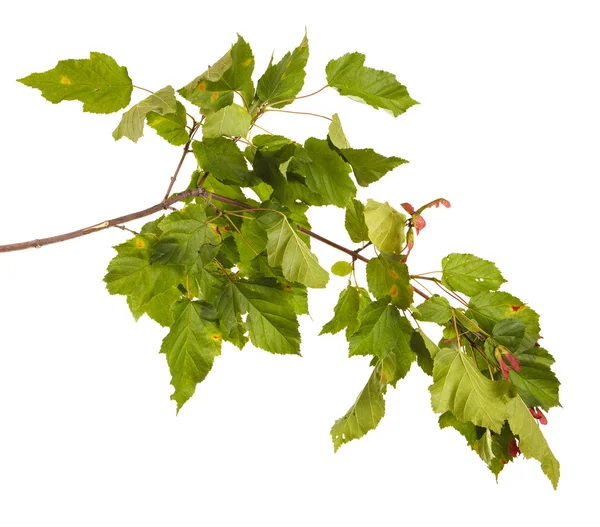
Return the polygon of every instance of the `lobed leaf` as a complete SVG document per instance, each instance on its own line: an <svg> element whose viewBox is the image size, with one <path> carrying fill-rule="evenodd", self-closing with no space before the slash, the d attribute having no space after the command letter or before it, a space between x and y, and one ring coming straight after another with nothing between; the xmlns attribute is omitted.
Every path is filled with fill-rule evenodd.
<svg viewBox="0 0 600 527"><path fill-rule="evenodd" d="M126 68L118 65L114 59L108 55L91 51L89 59L70 59L59 61L55 68L42 73L34 73L17 81L30 87L39 89L43 97L53 103L58 103L65 100L78 100L83 102L83 112L108 114L115 112L127 106L130 102L133 85Z"/></svg>
<svg viewBox="0 0 600 527"><path fill-rule="evenodd" d="M177 402L178 412L184 403L194 394L196 387L207 375L212 367L214 358L221 353L221 343L222 335L215 321L215 317L211 313L211 309L197 301L191 302L187 299L179 302L173 308L175 322L164 339L160 351L166 355L172 378L171 383L175 389L171 399Z"/></svg>
<svg viewBox="0 0 600 527"><path fill-rule="evenodd" d="M289 280L303 284L309 287L318 288L325 287L329 279L327 271L320 266L316 257L310 250L306 244L299 236L297 230L293 227L285 216L273 214L272 220L267 229L268 238L267 245L267 252L269 265L281 268L285 277Z"/></svg>
<svg viewBox="0 0 600 527"><path fill-rule="evenodd" d="M259 101L274 108L281 108L293 102L291 99L295 98L301 90L304 84L305 74L305 68L309 55L308 40L306 34L299 46L290 53L288 52L277 64L273 64L272 58L266 71L258 81L256 95Z"/></svg>
<svg viewBox="0 0 600 527"><path fill-rule="evenodd" d="M367 104L377 109L382 108L389 112L395 117L403 113L409 108L417 103L409 95L405 86L399 83L393 74L364 66L365 55L356 52L350 53L329 62L326 67L328 85L334 88L342 95L348 96L353 99Z"/></svg>
<svg viewBox="0 0 600 527"><path fill-rule="evenodd" d="M519 448L525 457L537 459L541 464L542 470L551 482L556 490L560 476L560 464L550 449L547 442L542 433L539 426L526 405L520 397L515 397L509 401L507 406L508 410L508 423L513 433L519 437Z"/></svg>
<svg viewBox="0 0 600 527"><path fill-rule="evenodd" d="M509 385L504 381L492 381L483 376L475 365L472 359L463 353L449 348L442 348L435 357L434 362L433 378L434 382L430 387L432 406L435 412L440 413L450 411L461 421L468 421L499 433L507 416L506 404L505 400Z"/></svg>
<svg viewBox="0 0 600 527"><path fill-rule="evenodd" d="M179 146L183 145L189 141L189 135L186 129L186 110L182 103L176 101L176 111L162 115L152 111L148 113L146 117L148 125L156 131L158 135L174 146Z"/></svg>
<svg viewBox="0 0 600 527"><path fill-rule="evenodd" d="M377 247L384 252L395 254L400 254L403 248L405 237L404 233L406 221L406 216L393 208L387 202L383 204L369 199L365 208L364 213L365 222L367 226L370 240Z"/></svg>
<svg viewBox="0 0 600 527"><path fill-rule="evenodd" d="M143 134L144 123L147 116L150 112L161 115L173 113L177 110L177 103L174 91L170 85L149 96L133 106L123 114L122 118L119 124L112 134L115 140L126 137L136 143Z"/></svg>
<svg viewBox="0 0 600 527"><path fill-rule="evenodd" d="M480 292L495 291L506 281L494 263L470 254L451 253L442 260L442 283L447 287L454 291L459 291L469 296L473 296Z"/></svg>

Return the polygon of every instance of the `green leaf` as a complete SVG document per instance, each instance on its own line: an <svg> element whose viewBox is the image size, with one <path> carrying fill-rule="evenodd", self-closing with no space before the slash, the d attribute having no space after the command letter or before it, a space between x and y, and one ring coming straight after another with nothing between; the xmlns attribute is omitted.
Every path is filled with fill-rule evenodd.
<svg viewBox="0 0 600 527"><path fill-rule="evenodd" d="M412 311L414 317L418 320L428 322L433 322L440 325L445 325L452 317L452 309L447 299L436 294L426 300Z"/></svg>
<svg viewBox="0 0 600 527"><path fill-rule="evenodd" d="M459 291L469 296L473 296L478 293L496 290L506 281L501 274L494 263L470 254L464 254L454 253L445 257L442 261L442 283L447 287L454 291Z"/></svg>
<svg viewBox="0 0 600 527"><path fill-rule="evenodd" d="M244 347L248 340L245 334L247 330L245 325L242 321L241 314L247 312L241 309L240 300L236 296L235 291L235 287L232 282L228 282L215 298L214 305L220 319L221 327L225 333L224 337L235 345L240 349Z"/></svg>
<svg viewBox="0 0 600 527"><path fill-rule="evenodd" d="M274 189L273 196L283 203L289 201L289 188L286 173L286 169L296 149L294 144L289 143L281 146L266 146L257 150L254 155L253 166L255 172L258 177Z"/></svg>
<svg viewBox="0 0 600 527"><path fill-rule="evenodd" d="M339 261L334 263L331 269L331 272L336 275L341 277L349 275L351 273L353 268L351 264L345 261Z"/></svg>
<svg viewBox="0 0 600 527"><path fill-rule="evenodd" d="M525 458L534 458L541 462L542 470L551 482L554 488L557 488L560 475L560 466L558 461L553 454L536 421L530 413L527 406L518 396L509 401L508 406L508 423L513 433L519 437L519 447Z"/></svg>
<svg viewBox="0 0 600 527"><path fill-rule="evenodd" d="M208 302L213 302L217 294L219 293L227 279L222 271L213 261L208 264L194 265L190 270L190 288L192 296Z"/></svg>
<svg viewBox="0 0 600 527"><path fill-rule="evenodd" d="M257 96L260 101L275 108L281 108L289 104L294 101L289 100L276 104L277 101L295 98L301 90L304 84L305 74L305 68L309 54L308 42L306 34L299 46L291 53L288 52L278 63L274 65L271 60L267 69L257 84Z"/></svg>
<svg viewBox="0 0 600 527"><path fill-rule="evenodd" d="M205 138L202 142L194 141L192 147L195 157L203 170L210 173L219 181L236 185L245 186L249 181L251 176L245 159L243 154L232 140L222 137L215 138Z"/></svg>
<svg viewBox="0 0 600 527"><path fill-rule="evenodd" d="M553 360L549 355L547 351L540 347L534 347L525 352L517 355L521 365L520 371L509 370L510 378L524 402L529 407L541 407L546 411L555 406L560 406L559 397L559 389L560 383L553 372L550 369L550 365Z"/></svg>
<svg viewBox="0 0 600 527"><path fill-rule="evenodd" d="M375 429L385 413L385 402L383 396L386 390L386 383L382 381L381 360L378 365L373 370L366 385L360 393L352 406L345 415L336 421L331 430L331 434L334 446L334 451L338 450L340 446L354 439L358 439L362 437L371 430Z"/></svg>
<svg viewBox="0 0 600 527"><path fill-rule="evenodd" d="M427 375L432 376L433 374L433 360L424 338L423 339L422 333L417 330L412 334L410 341L410 346L416 356L418 365Z"/></svg>
<svg viewBox="0 0 600 527"><path fill-rule="evenodd" d="M505 397L509 386L506 381L492 381L483 376L476 367L472 359L463 353L449 348L442 348L435 358L433 376L434 382L429 388L432 398L432 406L435 412L440 413L450 411L461 421L470 421L476 425L484 427L500 433L507 414Z"/></svg>
<svg viewBox="0 0 600 527"><path fill-rule="evenodd" d="M369 296L367 291L363 289L357 290L357 288L350 285L340 293L338 301L334 309L334 317L327 323L323 327L320 335L328 333L334 334L346 328L350 334L354 333L359 327L358 315L369 301Z"/></svg>
<svg viewBox="0 0 600 527"><path fill-rule="evenodd" d="M249 45L238 34L238 40L225 55L206 71L178 91L180 95L201 108L202 112L207 115L233 103L233 91L239 92L244 98L246 105L249 105L254 95L254 91L251 78L254 67L254 58Z"/></svg>
<svg viewBox="0 0 600 527"><path fill-rule="evenodd" d="M415 331L421 336L430 355L432 360L436 357L440 350L440 348L418 327Z"/></svg>
<svg viewBox="0 0 600 527"><path fill-rule="evenodd" d="M353 199L346 205L345 222L345 227L352 241L356 243L369 240L367 227L364 216L364 205L360 201Z"/></svg>
<svg viewBox="0 0 600 527"><path fill-rule="evenodd" d="M196 387L207 375L212 367L214 358L220 354L222 335L209 310L202 303L183 300L175 305L173 309L175 321L169 333L164 339L160 351L166 355L172 378L171 383L175 389L171 399L177 402L178 412L184 403L194 394Z"/></svg>
<svg viewBox="0 0 600 527"><path fill-rule="evenodd" d="M522 341L525 333L525 326L517 320L511 318L507 318L501 320L493 326L492 335L496 342L512 350L516 350Z"/></svg>
<svg viewBox="0 0 600 527"><path fill-rule="evenodd" d="M166 140L171 144L175 146L181 146L189 141L189 135L186 129L186 110L182 103L176 101L176 111L164 115L154 112L149 112L146 117L148 125L156 131L159 136Z"/></svg>
<svg viewBox="0 0 600 527"><path fill-rule="evenodd" d="M133 106L123 114L122 118L119 124L112 134L115 140L126 137L136 143L143 134L144 123L147 116L150 112L154 112L163 115L176 112L177 104L174 91L170 85L149 96Z"/></svg>
<svg viewBox="0 0 600 527"><path fill-rule="evenodd" d="M485 430L484 434L480 438L476 440L472 446L473 449L486 464L492 473L497 477L504 467L512 458L509 453L509 444L513 437L507 426L503 426L502 434L497 434L493 433L489 430Z"/></svg>
<svg viewBox="0 0 600 527"><path fill-rule="evenodd" d="M353 99L367 104L377 109L381 107L396 117L417 103L409 95L405 86L399 83L393 74L364 66L365 54L356 53L349 53L329 62L326 67L328 85L334 88L342 95L348 96Z"/></svg>
<svg viewBox="0 0 600 527"><path fill-rule="evenodd" d="M346 137L342 127L341 122L337 113L333 114L331 123L328 130L328 137L331 142L336 148L341 149L351 149L350 145Z"/></svg>
<svg viewBox="0 0 600 527"><path fill-rule="evenodd" d="M281 268L285 277L289 280L303 284L308 287L317 288L325 287L329 279L327 271L320 266L316 257L310 250L304 241L299 237L298 232L292 225L285 216L273 213L271 221L267 229L268 238L267 249L269 265Z"/></svg>
<svg viewBox="0 0 600 527"><path fill-rule="evenodd" d="M259 221L248 219L244 219L240 229L242 235L235 233L234 236L240 256L241 261L245 262L249 262L266 249L267 241L267 232Z"/></svg>
<svg viewBox="0 0 600 527"><path fill-rule="evenodd" d="M206 117L203 127L203 138L213 138L222 136L245 137L250 129L251 123L251 117L246 109L236 104L231 104Z"/></svg>
<svg viewBox="0 0 600 527"><path fill-rule="evenodd" d="M467 441L467 444L471 447L473 447L477 439L477 428L472 422L463 422L457 419L451 412L448 411L440 415L438 422L440 429L451 427L458 431Z"/></svg>
<svg viewBox="0 0 600 527"><path fill-rule="evenodd" d="M381 359L385 358L386 354L395 354L396 364L395 378L389 382L395 386L396 381L404 377L409 370L412 363L415 359L415 355L411 348L410 343L414 330L406 318L400 316L397 308L389 304L389 298L383 298L366 306L359 314L359 329L350 337L349 346L349 356L360 355L372 355Z"/></svg>
<svg viewBox="0 0 600 527"><path fill-rule="evenodd" d="M179 211L173 212L164 218L160 224L163 233L154 248L153 261L164 263L191 265L199 259L204 264L210 262L218 252L221 239L207 219L203 205L190 204Z"/></svg>
<svg viewBox="0 0 600 527"><path fill-rule="evenodd" d="M340 150L343 157L351 166L354 174L359 185L365 187L377 181L390 171L400 165L409 162L396 156L386 157L377 153L371 149L356 149L346 148Z"/></svg>
<svg viewBox="0 0 600 527"><path fill-rule="evenodd" d="M216 301L217 308L222 317L227 307L238 316L248 313L246 321L250 339L255 346L276 354L300 354L300 336L296 312L290 297L287 293L277 287L275 282L266 281L262 284L255 284L239 281L227 283L224 291L231 290L221 294ZM232 317L230 314L227 322L231 326Z"/></svg>
<svg viewBox="0 0 600 527"><path fill-rule="evenodd" d="M518 349L512 350L518 353L527 350L533 347L539 338L540 327L539 324L539 315L517 298L505 292L482 292L472 297L469 302L469 309L466 313L468 317L475 319L477 323L486 333L491 334L496 323L505 318L516 320L525 326L525 334Z"/></svg>
<svg viewBox="0 0 600 527"><path fill-rule="evenodd" d="M323 204L332 204L344 208L356 194L356 188L349 175L351 167L341 159L339 155L329 148L327 141L313 138L308 138L304 145L304 151L299 148L294 157L294 164L289 168L294 172L298 173L306 178L306 184L310 190L320 195L323 199Z"/></svg>
<svg viewBox="0 0 600 527"><path fill-rule="evenodd" d="M34 73L18 81L30 87L39 89L43 97L53 103L58 103L65 100L78 100L83 102L83 111L94 113L113 113L127 106L130 102L133 85L126 68L118 65L112 57L101 53L91 52L89 59L71 59L59 61L56 67L43 73Z"/></svg>
<svg viewBox="0 0 600 527"><path fill-rule="evenodd" d="M136 321L144 314L146 314L163 327L170 327L174 321L172 310L173 305L182 298L182 293L178 288L173 286L161 293L153 297L146 303L140 305L136 304L132 296L127 296L127 302L131 312Z"/></svg>
<svg viewBox="0 0 600 527"><path fill-rule="evenodd" d="M406 224L406 216L393 208L387 202L383 204L369 199L365 208L364 213L365 222L367 226L370 241L383 252L397 254L401 253L405 240L405 236L404 232Z"/></svg>
<svg viewBox="0 0 600 527"><path fill-rule="evenodd" d="M157 262L153 262L151 258L158 239L156 235L151 233L142 231L142 233L120 245L114 247L118 254L109 263L107 275L103 278L110 294L119 294L128 296L128 303L133 314L136 319L144 313L155 313L155 302L159 301L159 297L166 302L173 298L172 289L177 287L184 278L184 266L174 265L167 266ZM168 322L169 317L154 315L159 317L161 323Z"/></svg>
<svg viewBox="0 0 600 527"><path fill-rule="evenodd" d="M369 289L377 300L389 295L393 304L401 309L406 309L411 305L413 294L409 281L409 277L408 268L404 262L393 261L381 254L376 258L370 259L366 266L367 278Z"/></svg>

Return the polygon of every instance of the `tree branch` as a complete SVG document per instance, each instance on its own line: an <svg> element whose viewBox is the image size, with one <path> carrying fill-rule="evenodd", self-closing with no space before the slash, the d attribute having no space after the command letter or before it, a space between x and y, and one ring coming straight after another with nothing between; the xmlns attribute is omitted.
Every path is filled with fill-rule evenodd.
<svg viewBox="0 0 600 527"><path fill-rule="evenodd" d="M108 220L95 225L60 235L7 245L0 245L0 253L11 252L33 248L40 248L44 246L80 237L112 227L118 226L122 229L121 224L136 220L167 209L173 204L191 197L201 197L207 201L214 200L248 210L253 209L251 206L239 201L213 193L200 186L177 194L153 206L143 210ZM328 239L301 226L296 226L299 231L315 239L364 262L370 261L357 252L342 246Z"/></svg>

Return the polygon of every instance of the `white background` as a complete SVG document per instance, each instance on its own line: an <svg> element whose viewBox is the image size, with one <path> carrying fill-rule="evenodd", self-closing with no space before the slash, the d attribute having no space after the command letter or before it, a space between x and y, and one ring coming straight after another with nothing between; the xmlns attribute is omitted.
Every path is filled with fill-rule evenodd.
<svg viewBox="0 0 600 527"><path fill-rule="evenodd" d="M317 337L346 280L332 276L328 289L311 294L312 318L302 316L303 357L276 356L248 347L240 352L227 344L207 379L176 418L166 360L158 352L165 330L145 318L135 324L122 297L110 297L101 282L108 262L127 234L115 229L38 250L0 255L0 524L8 526L236 526L375 525L534 522L547 525L592 525L597 511L598 353L595 264L599 123L598 22L594 1L410 2L196 2L25 2L2 8L0 88L2 108L0 175L0 244L64 233L152 205L161 199L180 153L150 132L136 144L110 137L120 115L83 114L78 101L52 105L14 79L52 68L60 58L86 58L91 50L108 53L128 69L135 84L152 89L186 84L226 51L239 31L255 50L257 79L274 49L276 60L299 43L307 25L311 55L304 94L324 86L326 61L354 50L367 54L367 65L394 72L421 104L397 119L339 96L331 89L290 109L339 114L352 145L411 160L380 182L362 190L359 197L419 204L441 196L452 201L452 209L431 209L411 260L412 272L434 271L448 252L472 252L496 262L508 280L505 288L540 312L545 346L556 356L563 408L551 411L545 433L563 469L558 492L554 492L535 461L519 459L502 472L499 483L454 430L440 431L429 403L428 378L415 368L387 397L387 413L377 430L333 453L328 429L350 406L368 376L367 360L349 359L343 335ZM260 120L267 129L302 140L311 135L326 137L327 120L275 113ZM331 207L312 213L314 230L347 244L342 212ZM334 250L313 244L325 268L340 258ZM192 163L188 164L177 188L184 188Z"/></svg>

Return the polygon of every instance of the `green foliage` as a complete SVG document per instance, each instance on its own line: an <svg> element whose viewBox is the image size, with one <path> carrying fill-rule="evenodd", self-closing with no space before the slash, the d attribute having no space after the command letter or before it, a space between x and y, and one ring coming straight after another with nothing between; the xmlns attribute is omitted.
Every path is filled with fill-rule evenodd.
<svg viewBox="0 0 600 527"><path fill-rule="evenodd" d="M335 60L330 61L327 65L326 70L328 84L335 89L342 95L348 96L358 101L366 103L375 108L382 108L390 112L395 117L403 113L409 108L417 103L409 96L406 88L398 82L393 74L364 66L365 55L356 52L347 54Z"/></svg>
<svg viewBox="0 0 600 527"><path fill-rule="evenodd" d="M396 210L387 203L383 204L369 199L365 208L364 213L365 222L368 229L369 240L379 249L384 252L396 254L400 254L404 248L405 236L404 232L406 220L406 216Z"/></svg>
<svg viewBox="0 0 600 527"><path fill-rule="evenodd" d="M71 59L59 61L56 67L43 73L34 73L24 78L18 80L27 86L39 89L43 97L53 103L58 103L65 100L78 100L83 102L83 111L94 113L113 113L127 106L130 102L133 85L126 68L118 65L112 57L101 53L91 52L89 59Z"/></svg>
<svg viewBox="0 0 600 527"><path fill-rule="evenodd" d="M472 296L480 292L496 291L505 281L495 264L491 262L470 254L458 254L454 253L449 255L442 260L442 281L450 290L462 292L469 296Z"/></svg>
<svg viewBox="0 0 600 527"><path fill-rule="evenodd" d="M143 128L147 115L151 112L160 115L171 114L176 112L177 108L177 102L173 88L168 86L151 95L133 106L123 114L121 121L113 133L115 140L126 137L136 143L143 134Z"/></svg>
<svg viewBox="0 0 600 527"><path fill-rule="evenodd" d="M331 427L334 449L373 430L384 416L387 390L407 375L414 361L433 380L430 389L433 410L440 414L439 427L457 430L496 477L519 454L537 459L555 488L560 468L536 421L548 422L542 412L559 405L559 381L551 369L555 359L539 345L539 315L515 296L498 289L506 282L494 263L470 254L452 253L443 259L441 273L414 274L408 259L418 233L426 225L420 214L429 207L450 203L438 197L418 209L405 202L401 186L390 202L358 201L356 183L364 188L408 161L397 157L386 157L369 148L352 149L337 113L333 113L326 137L311 137L302 144L283 136L260 132L255 122L267 112L291 105L295 98L315 96L329 86L344 95L398 116L416 103L392 73L364 67L365 55L352 52L326 64L327 85L311 94L301 95L309 52L307 36L277 63L271 61L253 89L254 55L242 36L207 70L176 92L168 85L126 109L112 136L138 142L146 123L171 145L185 145L165 197L159 204L125 217L129 220L162 213L117 247L104 279L109 293L124 295L135 320L145 314L169 330L160 347L168 362L178 412L209 373L224 341L241 349L249 343L272 354L300 355L299 315L308 314L308 288L324 288L330 280L309 242L317 240L344 254L331 268L333 275L348 276L348 285L340 292L331 320L324 325L320 334L345 332L350 356L367 356L373 371L349 411ZM87 112L112 113L128 106L134 86L125 69L107 55L92 52L89 59L60 61L54 69L23 78L21 83L39 89L49 101L80 100ZM312 231L308 221L309 207L331 205L344 209L346 230L355 247L346 247ZM197 163L184 193L173 193L173 186L190 152ZM443 326L439 346L419 327L422 321ZM126 221L119 218L79 232L83 235ZM356 270L366 263L366 284ZM423 282L438 289L432 295Z"/></svg>

